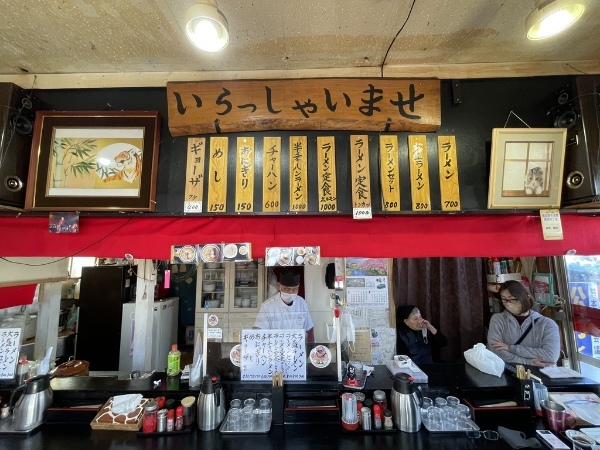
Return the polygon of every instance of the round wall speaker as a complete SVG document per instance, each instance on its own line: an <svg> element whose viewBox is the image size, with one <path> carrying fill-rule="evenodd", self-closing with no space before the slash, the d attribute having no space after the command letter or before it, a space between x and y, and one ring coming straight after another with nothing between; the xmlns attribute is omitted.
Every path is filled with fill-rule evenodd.
<svg viewBox="0 0 600 450"><path fill-rule="evenodd" d="M569 173L566 178L566 185L571 189L576 189L582 186L585 177L584 176L580 171L574 171L570 173Z"/></svg>
<svg viewBox="0 0 600 450"><path fill-rule="evenodd" d="M7 176L4 181L5 188L12 192L16 192L20 191L23 187L23 183L21 179L17 176L15 175L10 175L12 176Z"/></svg>
<svg viewBox="0 0 600 450"><path fill-rule="evenodd" d="M558 114L554 121L554 127L559 128L565 128L570 129L577 125L579 116L578 112L575 108L571 108L561 112Z"/></svg>

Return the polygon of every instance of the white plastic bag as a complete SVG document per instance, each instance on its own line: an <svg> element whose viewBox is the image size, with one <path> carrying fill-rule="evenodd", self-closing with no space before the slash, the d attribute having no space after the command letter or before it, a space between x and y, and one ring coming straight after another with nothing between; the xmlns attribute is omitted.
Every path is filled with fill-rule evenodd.
<svg viewBox="0 0 600 450"><path fill-rule="evenodd" d="M471 349L464 352L464 355L467 362L474 367L483 372L500 377L504 371L505 363L501 358L486 348L485 344L478 343Z"/></svg>

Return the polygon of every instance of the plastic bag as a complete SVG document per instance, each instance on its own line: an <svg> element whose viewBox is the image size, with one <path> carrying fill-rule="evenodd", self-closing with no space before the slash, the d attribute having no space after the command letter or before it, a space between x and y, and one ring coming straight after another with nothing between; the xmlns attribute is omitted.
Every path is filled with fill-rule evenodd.
<svg viewBox="0 0 600 450"><path fill-rule="evenodd" d="M467 362L474 367L483 372L500 377L504 371L505 363L501 358L486 348L485 344L478 343L471 349L464 352L464 355Z"/></svg>

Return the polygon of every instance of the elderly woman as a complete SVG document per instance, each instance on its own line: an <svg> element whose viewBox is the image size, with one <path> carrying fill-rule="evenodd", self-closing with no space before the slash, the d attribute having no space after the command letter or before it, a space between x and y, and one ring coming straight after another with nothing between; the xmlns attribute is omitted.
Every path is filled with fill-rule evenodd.
<svg viewBox="0 0 600 450"><path fill-rule="evenodd" d="M488 348L508 363L530 365L542 367L554 365L560 356L560 340L558 327L555 321L532 310L534 303L528 291L519 281L511 280L502 284L499 290L501 301L502 312L495 314L491 317L488 334Z"/></svg>
<svg viewBox="0 0 600 450"><path fill-rule="evenodd" d="M419 310L413 305L406 305L398 308L397 313L397 355L408 355L415 364L429 364L439 359L439 354L441 347L447 345L447 338L427 320L423 319Z"/></svg>

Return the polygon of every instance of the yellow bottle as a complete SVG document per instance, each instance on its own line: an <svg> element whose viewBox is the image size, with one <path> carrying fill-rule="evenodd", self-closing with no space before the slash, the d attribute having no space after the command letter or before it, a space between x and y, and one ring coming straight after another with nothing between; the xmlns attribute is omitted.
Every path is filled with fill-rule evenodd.
<svg viewBox="0 0 600 450"><path fill-rule="evenodd" d="M167 373L168 376L177 376L180 371L180 363L181 353L178 349L177 344L173 344L171 350L168 354L168 358Z"/></svg>

